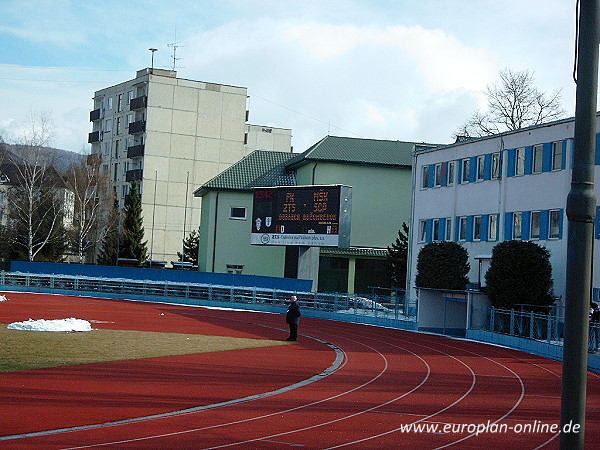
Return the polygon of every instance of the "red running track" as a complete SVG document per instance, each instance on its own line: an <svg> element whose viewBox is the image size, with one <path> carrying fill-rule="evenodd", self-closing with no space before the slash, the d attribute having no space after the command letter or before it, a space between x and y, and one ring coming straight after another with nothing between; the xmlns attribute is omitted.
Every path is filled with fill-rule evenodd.
<svg viewBox="0 0 600 450"><path fill-rule="evenodd" d="M561 363L505 348L439 336L307 318L301 320L301 339L293 344L266 348L86 365L0 374L0 448L180 448L355 448L483 448L558 448L559 435L549 431L560 422ZM110 300L16 293L7 293L8 301L0 303L0 322L75 317L92 321L97 328L128 329L282 339L287 335L282 315ZM594 448L600 437L600 376L589 372L586 447ZM409 424L431 428L421 431L402 429Z"/></svg>

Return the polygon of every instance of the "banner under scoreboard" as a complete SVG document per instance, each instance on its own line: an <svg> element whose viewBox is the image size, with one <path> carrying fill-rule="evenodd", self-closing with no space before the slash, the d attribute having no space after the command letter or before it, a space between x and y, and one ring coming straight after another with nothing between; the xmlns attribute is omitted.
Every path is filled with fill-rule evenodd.
<svg viewBox="0 0 600 450"><path fill-rule="evenodd" d="M327 246L345 248L350 246L351 193L352 187L340 185L328 185L326 186L295 186L254 188L252 221L251 244L262 245L303 246Z"/></svg>

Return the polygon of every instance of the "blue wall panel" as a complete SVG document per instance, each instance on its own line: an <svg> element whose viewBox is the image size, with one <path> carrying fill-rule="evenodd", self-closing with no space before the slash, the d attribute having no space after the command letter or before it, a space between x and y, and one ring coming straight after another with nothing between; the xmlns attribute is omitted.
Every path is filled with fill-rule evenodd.
<svg viewBox="0 0 600 450"><path fill-rule="evenodd" d="M507 177L513 177L515 176L516 154L516 149L509 149L507 152Z"/></svg>
<svg viewBox="0 0 600 450"><path fill-rule="evenodd" d="M550 172L552 169L552 143L544 143L543 146L542 172Z"/></svg>
<svg viewBox="0 0 600 450"><path fill-rule="evenodd" d="M312 281L287 278L282 278L236 274L217 273L164 269L133 268L110 266L76 264L11 261L11 272L17 272L47 274L59 274L77 276L83 276L107 278L120 278L140 280L163 281L210 284L229 286L257 287L304 292L310 292L312 288Z"/></svg>
<svg viewBox="0 0 600 450"><path fill-rule="evenodd" d="M528 175L532 174L533 170L533 146L529 146L525 147L525 156L524 175Z"/></svg>
<svg viewBox="0 0 600 450"><path fill-rule="evenodd" d="M484 180L490 180L492 175L492 154L486 154L484 158Z"/></svg>

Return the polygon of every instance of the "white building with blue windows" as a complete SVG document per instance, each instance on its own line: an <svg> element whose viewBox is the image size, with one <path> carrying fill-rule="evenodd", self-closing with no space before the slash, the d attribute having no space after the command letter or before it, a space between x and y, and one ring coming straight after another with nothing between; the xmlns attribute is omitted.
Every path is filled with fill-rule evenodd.
<svg viewBox="0 0 600 450"><path fill-rule="evenodd" d="M532 240L551 251L555 295L564 300L567 244L566 198L570 190L573 148L574 120L572 118L520 130L456 143L434 149L417 149L415 153L413 204L409 261L409 286L414 296L417 258L420 250L427 242L446 240L458 242L468 250L471 269L469 275L471 283L485 285L485 272L488 268L493 248L498 242L508 240ZM596 154L596 194L600 200L600 139L597 135ZM600 287L600 265L594 264L594 288ZM600 239L600 228L596 218L596 238ZM596 246L594 260L600 257L600 246Z"/></svg>

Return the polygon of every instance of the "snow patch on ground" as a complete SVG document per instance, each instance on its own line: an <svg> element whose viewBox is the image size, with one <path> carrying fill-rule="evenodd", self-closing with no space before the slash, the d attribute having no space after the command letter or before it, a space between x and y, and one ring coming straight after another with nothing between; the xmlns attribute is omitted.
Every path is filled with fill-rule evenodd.
<svg viewBox="0 0 600 450"><path fill-rule="evenodd" d="M52 320L41 319L37 320L30 319L23 322L15 322L8 325L7 329L17 330L38 331L70 332L83 331L90 331L92 330L90 322L81 319L67 318L68 319Z"/></svg>

